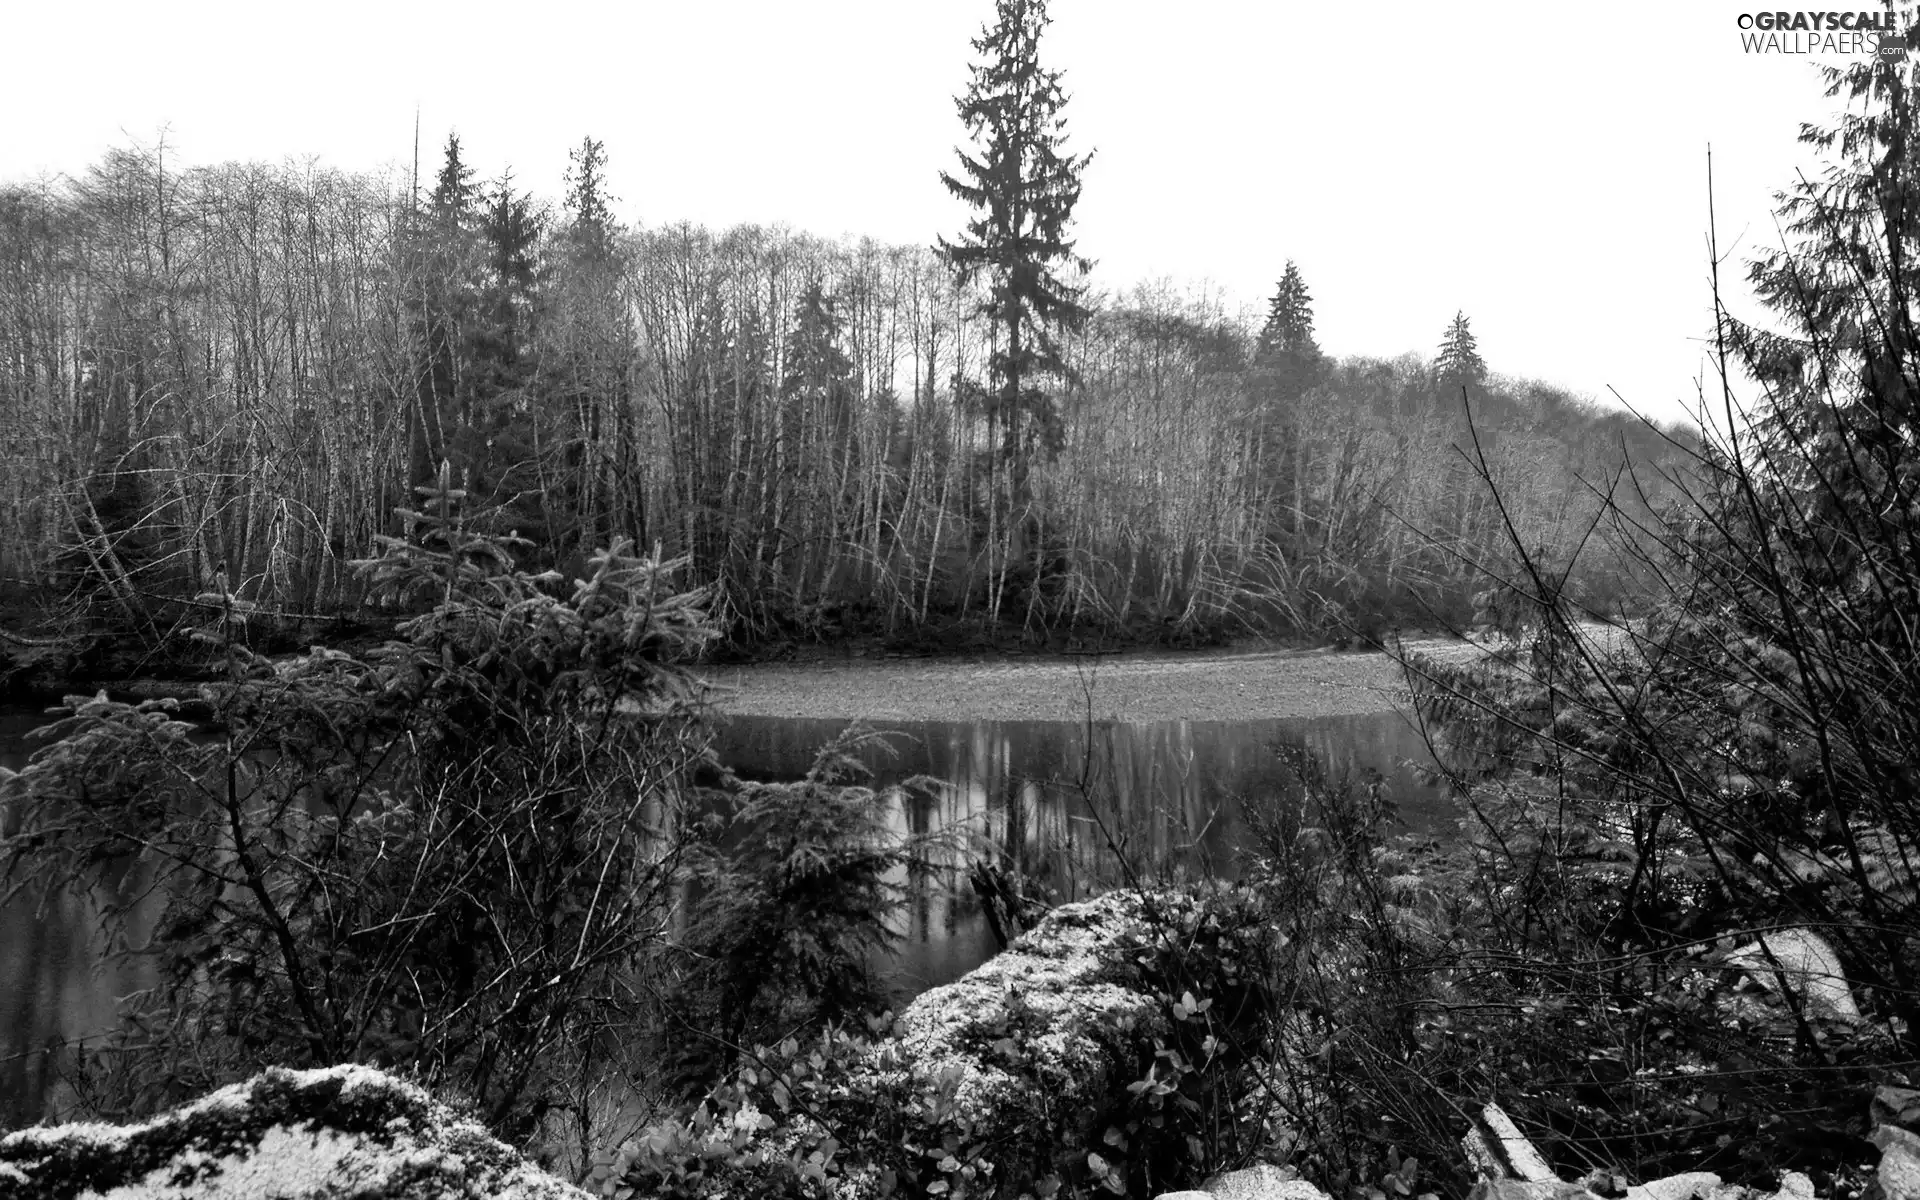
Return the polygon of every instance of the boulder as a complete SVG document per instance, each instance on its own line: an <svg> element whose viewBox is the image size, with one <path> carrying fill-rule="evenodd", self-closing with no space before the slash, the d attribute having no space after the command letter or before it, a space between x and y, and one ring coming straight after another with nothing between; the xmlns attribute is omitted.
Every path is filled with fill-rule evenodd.
<svg viewBox="0 0 1920 1200"><path fill-rule="evenodd" d="M1063 1147L1096 1144L1099 1131L1088 1125L1136 1075L1143 1045L1169 1028L1167 1009L1145 984L1137 957L1143 940L1152 936L1146 905L1190 903L1178 895L1145 898L1134 892L1117 892L1055 909L1002 953L956 982L924 992L900 1014L897 1040L887 1044L868 1069L883 1072L906 1070L919 1079L955 1078L954 1103L982 1141L995 1146L1004 1170L1039 1172Z"/></svg>
<svg viewBox="0 0 1920 1200"><path fill-rule="evenodd" d="M820 1196L857 1197L903 1182L889 1178L905 1170L915 1185L971 1195L1051 1195L1093 1172L1107 1188L1126 1170L1127 1147L1108 1130L1139 1102L1131 1089L1173 1030L1175 1008L1164 975L1169 957L1209 938L1233 939L1234 953L1254 954L1265 927L1235 924L1239 915L1216 896L1173 891L1120 891L1054 909L1004 951L958 981L922 993L891 1024L890 1035L873 1043L826 1040L812 1053L791 1041L775 1051L780 1064L749 1071L688 1122L668 1121L617 1153L610 1173L645 1196L697 1158L703 1196L769 1195L795 1175ZM927 1177L929 1164L952 1180ZM1234 996L1220 1008L1238 1012Z"/></svg>
<svg viewBox="0 0 1920 1200"><path fill-rule="evenodd" d="M126 1125L76 1124L20 1130L0 1138L0 1194L30 1200L380 1200L586 1200L588 1194L547 1174L473 1122L462 1119L419 1088L362 1065L304 1071L273 1069L144 1122Z"/></svg>
<svg viewBox="0 0 1920 1200"><path fill-rule="evenodd" d="M1755 942L1733 950L1725 965L1745 971L1768 991L1778 995L1789 989L1802 1000L1809 1016L1858 1022L1860 1015L1836 952L1826 940L1807 929L1787 929L1761 935Z"/></svg>
<svg viewBox="0 0 1920 1200"><path fill-rule="evenodd" d="M1721 1177L1713 1172L1687 1172L1628 1187L1625 1200L1713 1200L1724 1187Z"/></svg>
<svg viewBox="0 0 1920 1200"><path fill-rule="evenodd" d="M1216 1175L1206 1181L1203 1193L1215 1200L1329 1200L1326 1194L1315 1186L1297 1177L1295 1173L1267 1164L1260 1165Z"/></svg>
<svg viewBox="0 0 1920 1200"><path fill-rule="evenodd" d="M1202 1189L1160 1193L1154 1200L1330 1200L1323 1191L1298 1177L1293 1171L1268 1164L1261 1164L1251 1167L1217 1174L1207 1180Z"/></svg>
<svg viewBox="0 0 1920 1200"><path fill-rule="evenodd" d="M643 1196L680 1170L675 1155L699 1161L702 1195L745 1197L769 1194L794 1170L806 1175L823 1196L867 1196L907 1146L916 1159L938 1145L946 1156L938 1170L958 1174L955 1190L1009 1196L1045 1193L1098 1158L1108 1120L1130 1100L1127 1090L1173 1023L1167 999L1148 977L1166 923L1197 920L1202 901L1182 893L1115 892L1055 909L1001 953L961 979L923 993L898 1014L889 1036L832 1061L795 1059L804 1076L832 1082L808 1091L804 1109L793 1105L790 1090L730 1095L709 1118L655 1129L629 1152L623 1147L612 1172ZM829 1174L823 1157L830 1142L838 1167ZM762 1114L791 1107L794 1113L779 1121ZM651 1149L656 1135L672 1152Z"/></svg>
<svg viewBox="0 0 1920 1200"><path fill-rule="evenodd" d="M1883 1125L1874 1130L1871 1141L1883 1151L1877 1170L1877 1180L1885 1200L1920 1200L1920 1135L1896 1126Z"/></svg>
<svg viewBox="0 0 1920 1200"><path fill-rule="evenodd" d="M1653 1180L1629 1187L1626 1193L1627 1200L1813 1200L1813 1187L1809 1177L1799 1172L1788 1171L1781 1174L1779 1189L1770 1193L1726 1183L1717 1174L1710 1172L1686 1172Z"/></svg>
<svg viewBox="0 0 1920 1200"><path fill-rule="evenodd" d="M1803 1173L1795 1171L1782 1172L1779 1189L1774 1194L1773 1200L1814 1200L1814 1186L1810 1177Z"/></svg>
<svg viewBox="0 0 1920 1200"><path fill-rule="evenodd" d="M1884 1085L1876 1089L1870 1110L1873 1125L1892 1125L1912 1129L1920 1125L1920 1090Z"/></svg>
<svg viewBox="0 0 1920 1200"><path fill-rule="evenodd" d="M1595 1194L1579 1184L1557 1180L1541 1181L1518 1179L1492 1179L1482 1178L1469 1192L1469 1200L1596 1200Z"/></svg>

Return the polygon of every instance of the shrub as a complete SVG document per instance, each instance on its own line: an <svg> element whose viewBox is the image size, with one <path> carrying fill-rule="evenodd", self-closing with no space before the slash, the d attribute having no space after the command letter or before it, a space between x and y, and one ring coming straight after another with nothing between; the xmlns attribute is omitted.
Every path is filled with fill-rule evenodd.
<svg viewBox="0 0 1920 1200"><path fill-rule="evenodd" d="M1531 630L1521 651L1461 668L1410 662L1421 714L1472 816L1447 889L1459 900L1437 977L1455 996L1411 1001L1454 1042L1471 1035L1479 1058L1461 1063L1429 1038L1411 1056L1427 1093L1455 1103L1491 1091L1565 1169L1620 1165L1639 1175L1708 1168L1748 1181L1787 1167L1844 1173L1864 1157L1869 1084L1906 1078L1920 1047L1920 892L1912 868L1920 837L1913 764L1920 741L1920 644L1911 618L1920 607L1920 354L1911 263L1920 244L1913 166L1920 139L1905 65L1872 61L1828 71L1829 93L1851 106L1832 129L1805 131L1831 168L1780 197L1786 245L1752 263L1750 275L1776 327L1739 322L1715 304L1722 383L1715 429L1674 484L1679 500L1650 523L1610 504L1607 538L1650 591L1629 606L1639 618L1612 622L1561 593L1557 574L1512 537L1513 568L1486 607ZM1775 975L1760 939L1788 928L1831 944L1861 1012L1857 1019L1814 1004L1815 987ZM1759 381L1759 396L1735 397L1738 375ZM1920 48L1908 13L1903 41Z"/></svg>
<svg viewBox="0 0 1920 1200"><path fill-rule="evenodd" d="M892 831L884 821L891 798L857 782L871 774L858 752L884 744L878 735L853 725L821 750L804 778L790 783L745 782L729 774L709 795L708 834L688 855L688 875L696 890L678 957L683 963L667 999L673 1012L666 1053L684 1084L704 1090L749 1047L864 1017L887 1007L888 991L878 965L894 952L898 936L891 921L903 901L898 882L921 845Z"/></svg>
<svg viewBox="0 0 1920 1200"><path fill-rule="evenodd" d="M677 664L711 636L699 595L668 586L676 564L636 560L618 543L597 555L581 581L517 570L508 540L474 532L443 472L427 513L404 512L411 537L384 539L381 556L359 565L376 594L415 613L399 626L400 637L361 657L325 650L270 663L240 644L245 605L217 595L224 619L202 633L227 660L226 682L203 689L217 732L207 737L175 718L172 703L73 698L24 772L2 784L20 825L0 846L0 862L11 890L104 897L100 920L112 953L150 963L154 986L127 999L121 1029L72 1063L80 1108L111 1117L145 1113L272 1065L317 1066L352 1060L406 1068L513 1140L525 1140L555 1106L580 1106L602 1031L633 1019L632 973L665 935L664 913L685 843L686 773L707 754L696 681ZM110 888L130 872L139 886Z"/></svg>

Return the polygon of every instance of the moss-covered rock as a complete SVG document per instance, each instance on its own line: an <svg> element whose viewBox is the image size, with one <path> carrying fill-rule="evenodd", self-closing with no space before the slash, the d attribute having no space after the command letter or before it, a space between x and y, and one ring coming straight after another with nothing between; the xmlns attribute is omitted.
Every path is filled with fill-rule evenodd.
<svg viewBox="0 0 1920 1200"><path fill-rule="evenodd" d="M998 956L960 980L924 993L890 1023L876 1022L873 1037L831 1031L819 1044L764 1048L689 1119L664 1120L621 1148L608 1173L618 1195L694 1198L787 1196L843 1200L893 1194L966 1198L1068 1195L1159 1173L1147 1165L1148 1135L1107 1137L1149 1103L1136 1094L1143 1074L1174 1035L1176 1004L1168 995L1166 943L1184 944L1218 912L1203 898L1177 893L1118 892L1056 909Z"/></svg>
<svg viewBox="0 0 1920 1200"><path fill-rule="evenodd" d="M1168 1006L1148 985L1138 951L1155 934L1148 920L1149 905L1181 902L1185 899L1117 892L1057 909L1005 951L961 979L922 994L901 1013L898 1038L876 1053L873 1070L910 1070L919 1080L950 1079L956 1114L991 1151L992 1158L1014 1176L1043 1176L1059 1156L1084 1155L1139 1069L1142 1053L1168 1032Z"/></svg>
<svg viewBox="0 0 1920 1200"><path fill-rule="evenodd" d="M0 1137L0 1194L19 1200L146 1200L240 1198L363 1200L392 1197L410 1200L585 1200L585 1193L546 1174L472 1122L460 1119L419 1088L362 1065L308 1071L273 1069L141 1124L76 1124L28 1129Z"/></svg>

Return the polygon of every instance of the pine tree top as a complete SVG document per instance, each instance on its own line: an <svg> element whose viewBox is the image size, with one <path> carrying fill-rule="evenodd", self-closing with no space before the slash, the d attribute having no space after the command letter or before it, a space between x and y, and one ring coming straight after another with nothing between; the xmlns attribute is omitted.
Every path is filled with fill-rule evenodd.
<svg viewBox="0 0 1920 1200"><path fill-rule="evenodd" d="M457 134L450 132L445 148L443 162L428 204L437 221L447 227L464 226L469 220L477 202L479 189L473 180L473 171L462 159L460 141Z"/></svg>
<svg viewBox="0 0 1920 1200"><path fill-rule="evenodd" d="M603 142L585 136L578 147L569 151L570 166L565 177L568 188L563 207L573 218L565 236L577 262L603 263L611 260L614 255L617 225L610 208L613 198L606 190L605 177L606 155Z"/></svg>
<svg viewBox="0 0 1920 1200"><path fill-rule="evenodd" d="M1463 311L1457 311L1445 334L1436 362L1436 373L1443 385L1476 384L1483 382L1487 373L1487 366L1477 350L1477 342L1470 328L1469 322Z"/></svg>
<svg viewBox="0 0 1920 1200"><path fill-rule="evenodd" d="M1301 273L1293 260L1288 260L1282 278L1270 303L1268 318L1258 337L1257 355L1269 356L1279 353L1317 357L1320 352L1314 337L1312 299Z"/></svg>
<svg viewBox="0 0 1920 1200"><path fill-rule="evenodd" d="M995 373L1009 380L1066 369L1052 331L1082 328L1091 312L1081 301L1083 289L1060 277L1058 268L1084 273L1093 264L1078 254L1068 227L1080 194L1082 173L1093 155L1074 156L1066 151L1065 93L1059 72L1039 63L1039 37L1049 22L1043 0L998 0L995 22L971 43L978 54L967 90L955 99L957 111L976 144L976 154L957 149L960 171L940 174L945 187L977 211L957 240L937 239L937 250L963 286L985 276L990 287L984 314L1009 331L1009 343L1019 346L995 357Z"/></svg>

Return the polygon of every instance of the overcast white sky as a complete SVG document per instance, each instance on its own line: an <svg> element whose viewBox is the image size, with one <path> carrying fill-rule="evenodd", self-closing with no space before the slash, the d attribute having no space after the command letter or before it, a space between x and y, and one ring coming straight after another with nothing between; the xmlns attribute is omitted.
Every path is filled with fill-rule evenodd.
<svg viewBox="0 0 1920 1200"><path fill-rule="evenodd" d="M1829 115L1810 57L1743 53L1736 0L1631 0L1605 5L1454 3L1301 4L1295 0L1052 0L1044 60L1065 70L1073 146L1096 149L1077 219L1080 242L1107 288L1156 277L1222 288L1234 304L1263 305L1288 258L1298 260L1314 296L1321 343L1332 354L1432 353L1456 308L1466 311L1491 366L1602 397L1610 386L1639 409L1670 418L1694 395L1708 313L1706 151L1712 144L1722 247L1776 240L1769 199L1806 160L1794 140L1799 122ZM287 4L25 0L6 16L7 69L0 73L0 179L79 172L111 145L166 138L183 163L308 156L356 170L409 159L417 109L427 163L454 128L483 177L511 164L521 184L557 197L569 147L588 133L606 142L620 217L653 225L689 218L716 228L745 220L920 244L957 229L964 214L936 180L963 134L952 105L992 0L680 0Z"/></svg>

